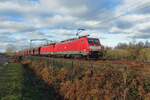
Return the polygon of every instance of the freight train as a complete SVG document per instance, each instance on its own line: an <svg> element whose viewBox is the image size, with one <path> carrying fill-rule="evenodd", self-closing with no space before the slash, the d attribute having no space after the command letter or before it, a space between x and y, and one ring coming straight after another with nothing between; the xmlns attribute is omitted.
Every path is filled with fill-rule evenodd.
<svg viewBox="0 0 150 100"><path fill-rule="evenodd" d="M21 56L43 56L60 57L70 57L68 58L76 57L93 58L98 58L102 56L103 54L103 47L100 42L98 38L90 38L87 36L81 36L83 37L74 38L66 40L56 43L51 43L47 45L39 46L41 47L32 48L17 52L16 54L18 57Z"/></svg>

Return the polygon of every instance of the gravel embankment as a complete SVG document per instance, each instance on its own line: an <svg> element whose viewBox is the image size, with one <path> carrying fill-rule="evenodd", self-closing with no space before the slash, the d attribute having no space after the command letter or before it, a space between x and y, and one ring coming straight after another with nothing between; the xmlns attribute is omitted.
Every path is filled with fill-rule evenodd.
<svg viewBox="0 0 150 100"><path fill-rule="evenodd" d="M9 61L7 57L3 55L0 55L0 64L3 64L8 62Z"/></svg>

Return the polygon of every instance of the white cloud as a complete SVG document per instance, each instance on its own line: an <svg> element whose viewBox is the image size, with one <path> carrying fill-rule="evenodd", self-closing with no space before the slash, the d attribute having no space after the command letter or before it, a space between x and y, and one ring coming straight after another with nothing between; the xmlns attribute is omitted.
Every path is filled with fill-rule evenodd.
<svg viewBox="0 0 150 100"><path fill-rule="evenodd" d="M83 13L87 12L88 9L86 5L85 6L85 1L79 0L69 2L71 1L68 2L67 0L54 0L56 1L52 0L40 0L41 5L40 5L43 9L48 10L53 12L57 12L61 14L68 14L75 15L79 15Z"/></svg>
<svg viewBox="0 0 150 100"><path fill-rule="evenodd" d="M150 33L150 30L148 31L150 23L149 24L150 20L149 21L150 17L150 13L144 13L144 9L149 9L150 12L150 10L149 5L150 7L150 1L148 0L124 0L121 5L117 8L115 13L118 18L117 19L114 23L115 26L112 27L110 31L116 32L120 32L121 34L121 31L125 33L131 33L126 35L128 36L129 34L132 37L136 37L140 38L140 37L144 39L145 37L144 37L145 35L149 36L147 37L146 38L150 38L150 35L148 35L146 35ZM142 32L141 30L147 30L147 33L146 31L144 32L145 31Z"/></svg>
<svg viewBox="0 0 150 100"><path fill-rule="evenodd" d="M142 8L144 8L149 6L150 2L149 0L123 0L122 4L118 7L116 11L117 11L117 15L119 15L125 12L130 12L134 13Z"/></svg>

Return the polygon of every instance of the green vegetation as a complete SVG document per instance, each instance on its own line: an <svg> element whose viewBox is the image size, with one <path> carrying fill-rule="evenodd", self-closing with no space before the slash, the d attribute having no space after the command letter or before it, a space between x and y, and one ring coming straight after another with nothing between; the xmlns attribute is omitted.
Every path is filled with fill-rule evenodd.
<svg viewBox="0 0 150 100"><path fill-rule="evenodd" d="M108 59L123 60L130 60L145 61L150 61L150 48L144 48L139 50L128 48L130 49L110 49L106 50L105 54L105 58Z"/></svg>
<svg viewBox="0 0 150 100"><path fill-rule="evenodd" d="M51 87L50 87L42 80L31 71L31 70L24 66L23 68L22 65L18 64L10 63L12 64L4 65L0 64L0 100L55 100L55 96L56 96L55 90Z"/></svg>
<svg viewBox="0 0 150 100"><path fill-rule="evenodd" d="M150 48L145 48L147 49L141 49L139 53L138 59L144 61L149 61L150 63Z"/></svg>
<svg viewBox="0 0 150 100"><path fill-rule="evenodd" d="M24 73L23 71L24 75L24 81L23 83L24 85L22 89L22 100L55 100L56 98L56 93L53 87L52 86L48 86L42 79L39 78L41 77L36 76L34 72L26 66L24 66Z"/></svg>
<svg viewBox="0 0 150 100"><path fill-rule="evenodd" d="M123 43L119 43L114 49L108 48L106 48L106 51L104 55L106 59L110 59L125 60L130 60L143 61L150 62L150 44L148 41L144 43L142 42L134 43L130 42L129 44Z"/></svg>
<svg viewBox="0 0 150 100"><path fill-rule="evenodd" d="M18 64L9 64L7 65L0 65L0 100L20 100L21 98L22 82L23 80L21 66Z"/></svg>

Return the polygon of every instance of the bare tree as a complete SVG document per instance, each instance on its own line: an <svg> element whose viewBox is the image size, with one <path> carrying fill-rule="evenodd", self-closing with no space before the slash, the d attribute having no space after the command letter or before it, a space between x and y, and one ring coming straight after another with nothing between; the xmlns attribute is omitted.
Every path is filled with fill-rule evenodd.
<svg viewBox="0 0 150 100"><path fill-rule="evenodd" d="M15 45L11 44L8 44L6 48L6 54L14 54L15 53L17 49Z"/></svg>

